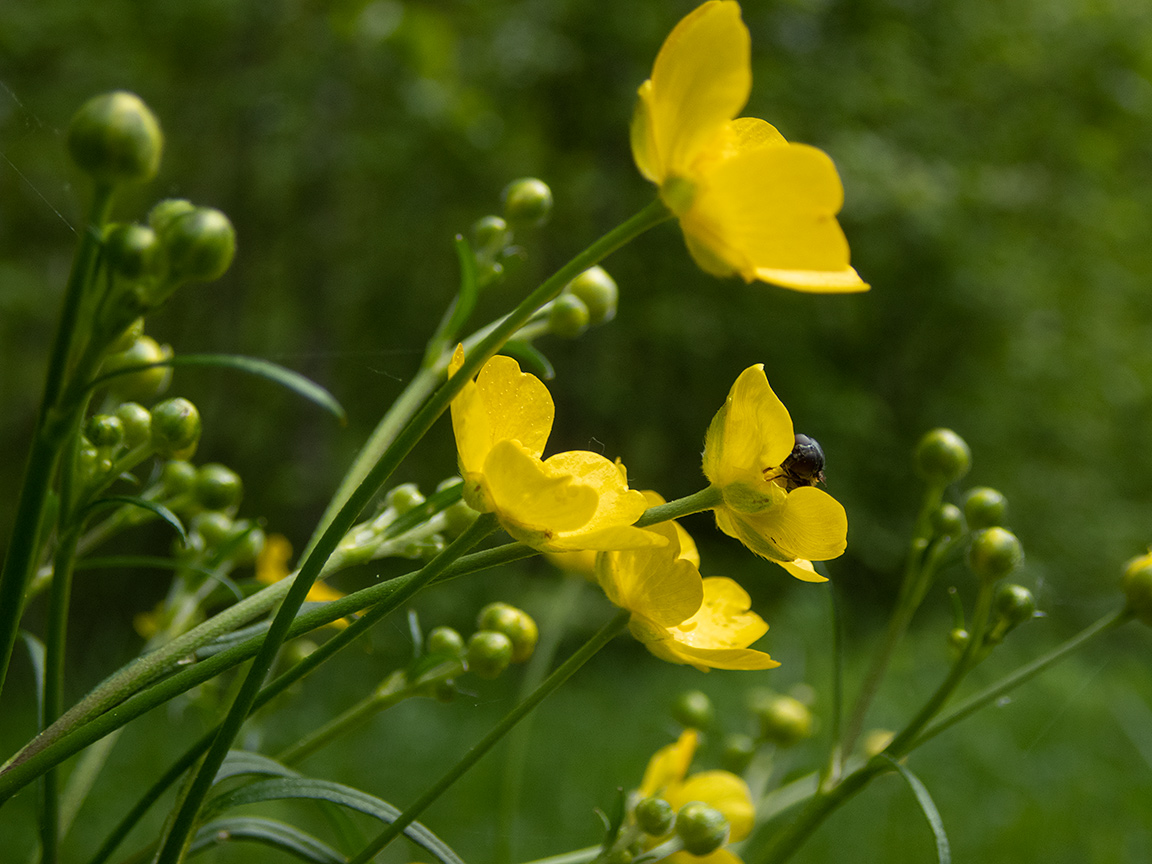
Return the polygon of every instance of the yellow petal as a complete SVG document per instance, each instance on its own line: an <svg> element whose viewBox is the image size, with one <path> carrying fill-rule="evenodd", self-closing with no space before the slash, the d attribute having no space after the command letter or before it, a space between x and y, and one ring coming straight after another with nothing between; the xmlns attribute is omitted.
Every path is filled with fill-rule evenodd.
<svg viewBox="0 0 1152 864"><path fill-rule="evenodd" d="M638 520L648 506L643 494L638 491L628 489L623 466L613 462L599 454L588 451L566 451L550 457L545 462L552 470L569 474L595 490L599 498L597 509L582 530L586 532L612 527L632 524Z"/></svg>
<svg viewBox="0 0 1152 864"><path fill-rule="evenodd" d="M693 729L686 729L675 743L663 747L654 754L647 765L639 791L642 797L651 797L659 794L670 786L683 780L694 755L698 742L698 732Z"/></svg>
<svg viewBox="0 0 1152 864"><path fill-rule="evenodd" d="M799 558L810 560L827 560L842 555L846 547L847 519L843 506L824 491L813 487L801 487L789 493L785 505L757 514L742 514L737 517L729 517L721 524L721 511L717 511L717 523L725 533L735 536L759 554L777 561L791 562ZM732 526L737 533L729 531Z"/></svg>
<svg viewBox="0 0 1152 864"><path fill-rule="evenodd" d="M803 581L818 583L828 581L826 578L816 573L811 561L799 558L789 562L783 561L776 562L788 572L795 577Z"/></svg>
<svg viewBox="0 0 1152 864"><path fill-rule="evenodd" d="M793 426L788 411L772 390L763 371L763 364L757 364L744 370L733 385L724 405L714 418L707 432L704 453L704 473L711 483L720 487L739 482L754 484L761 481L763 469L779 466L792 451L795 441Z"/></svg>
<svg viewBox="0 0 1152 864"><path fill-rule="evenodd" d="M650 638L663 638L663 629L683 621L696 613L705 597L702 580L694 564L679 556L680 549L674 526L664 523L643 530L665 541L664 545L621 551L610 551L597 560L597 577L608 599L617 606L653 622L660 630Z"/></svg>
<svg viewBox="0 0 1152 864"><path fill-rule="evenodd" d="M748 837L755 823L755 810L748 785L737 775L720 769L693 774L675 788L667 800L676 809L691 801L700 801L722 812L730 824L729 842L736 842Z"/></svg>
<svg viewBox="0 0 1152 864"><path fill-rule="evenodd" d="M545 557L555 566L566 573L576 574L591 580L595 578L595 563L598 552L594 550L581 550L577 551L557 552L545 552Z"/></svg>
<svg viewBox="0 0 1152 864"><path fill-rule="evenodd" d="M638 134L633 133L634 153L642 173L659 183L671 176L690 176L693 162L701 152L746 103L751 87L750 36L741 19L739 5L729 0L713 0L699 7L679 22L665 41L656 59L649 88L641 87L641 101L646 104L639 122L650 127L646 135L640 135L649 143L638 152L635 143Z"/></svg>
<svg viewBox="0 0 1152 864"><path fill-rule="evenodd" d="M272 584L286 578L291 572L287 566L292 554L292 546L290 542L285 536L278 534L268 534L255 563L255 575L257 580L264 584Z"/></svg>
<svg viewBox="0 0 1152 864"><path fill-rule="evenodd" d="M697 547L692 537L678 522L672 522L675 528L677 541L680 547L679 557L689 561L698 568L701 561ZM666 499L657 492L650 490L641 491L649 508L666 504Z"/></svg>
<svg viewBox="0 0 1152 864"><path fill-rule="evenodd" d="M597 491L568 474L548 466L533 455L519 441L501 440L493 446L483 464L483 474L489 498L506 529L515 536L534 546L539 539L538 534L549 535L556 532L575 530L586 524L596 510L598 499Z"/></svg>

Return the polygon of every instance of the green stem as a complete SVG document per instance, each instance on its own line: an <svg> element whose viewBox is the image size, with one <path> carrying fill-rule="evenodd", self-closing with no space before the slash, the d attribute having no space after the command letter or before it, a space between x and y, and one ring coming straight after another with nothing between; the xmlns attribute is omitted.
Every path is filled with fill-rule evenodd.
<svg viewBox="0 0 1152 864"><path fill-rule="evenodd" d="M100 245L103 225L110 212L113 187L98 185L95 191L87 223L75 256L65 292L64 301L51 355L37 423L17 505L10 543L0 576L0 693L3 688L23 610L25 591L37 564L45 504L63 445L71 431L67 423L60 422L69 419L70 411L58 404L68 371L69 358L73 351L79 311L90 282Z"/></svg>
<svg viewBox="0 0 1152 864"><path fill-rule="evenodd" d="M626 627L631 615L626 609L620 611L575 653L549 676L537 689L510 712L454 766L411 805L369 844L350 860L347 864L365 864L397 837L431 804L462 776L510 730L549 695L557 689L616 635Z"/></svg>
<svg viewBox="0 0 1152 864"><path fill-rule="evenodd" d="M721 491L715 487L710 486L700 491L664 504L648 508L636 523L636 527L643 527L712 509L723 503L723 496Z"/></svg>

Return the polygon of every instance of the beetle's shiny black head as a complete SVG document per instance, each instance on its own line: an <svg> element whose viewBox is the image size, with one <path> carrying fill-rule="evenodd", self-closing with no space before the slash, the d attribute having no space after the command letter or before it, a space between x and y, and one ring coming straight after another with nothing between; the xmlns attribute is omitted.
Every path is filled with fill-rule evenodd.
<svg viewBox="0 0 1152 864"><path fill-rule="evenodd" d="M792 451L781 466L788 478L794 486L807 486L824 481L825 455L819 443L809 436L797 433Z"/></svg>

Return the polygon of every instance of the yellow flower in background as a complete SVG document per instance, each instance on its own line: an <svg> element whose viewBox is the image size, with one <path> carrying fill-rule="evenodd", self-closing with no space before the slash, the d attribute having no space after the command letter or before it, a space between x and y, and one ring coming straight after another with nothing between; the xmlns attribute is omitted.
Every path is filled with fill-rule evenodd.
<svg viewBox="0 0 1152 864"><path fill-rule="evenodd" d="M255 578L264 585L272 585L290 576L292 572L288 566L293 550L290 541L282 535L271 534L267 536L255 563ZM315 582L308 592L304 602L328 602L342 598L344 594L322 582ZM327 625L340 628L348 626L349 619L339 619Z"/></svg>
<svg viewBox="0 0 1152 864"><path fill-rule="evenodd" d="M782 467L796 441L790 414L771 389L760 363L743 371L732 387L724 405L716 414L706 434L703 469L710 483L723 494L724 504L714 510L719 529L745 544L752 551L779 564L795 576L806 581L826 581L814 571L810 562L838 557L846 548L847 518L843 507L827 493L811 485L798 485Z"/></svg>
<svg viewBox="0 0 1152 864"><path fill-rule="evenodd" d="M665 545L602 553L597 560L597 577L610 602L631 612L630 632L656 656L671 663L692 665L703 672L713 668L739 670L772 668L780 665L767 654L747 647L767 632L767 626L759 616L749 611L750 598L734 580L718 577L702 579L696 565L699 559L693 542L689 548L682 545L681 535L692 543L686 532L674 523L662 523L647 529L665 538Z"/></svg>
<svg viewBox="0 0 1152 864"><path fill-rule="evenodd" d="M748 282L759 280L795 290L826 293L866 291L869 287L849 265L849 246L835 217L843 203L843 189L831 158L812 146L788 143L773 126L757 118L734 119L747 102L751 88L750 37L736 1L710 0L682 19L667 38L656 59L651 78L642 84L631 127L631 149L640 172L659 187L660 197L679 220L690 252L702 270L720 276L738 274Z"/></svg>
<svg viewBox="0 0 1152 864"><path fill-rule="evenodd" d="M650 533L631 526L647 508L643 494L628 488L624 468L599 454L586 451L566 451L542 460L543 449L550 433L555 409L547 388L534 375L523 373L515 360L497 354L486 363L474 381L467 382L451 403L451 413L464 489L464 500L477 511L495 513L508 534L534 548L549 551L599 550L629 548L660 542ZM464 363L463 348L458 345L448 372L455 375Z"/></svg>
<svg viewBox="0 0 1152 864"><path fill-rule="evenodd" d="M692 728L684 731L678 741L659 750L648 763L639 792L641 798L658 796L666 800L677 810L689 801L700 801L720 811L730 824L729 843L740 841L750 834L755 822L755 810L748 786L741 778L727 771L713 770L686 776L698 743L698 732ZM665 859L672 864L688 864L692 862L708 864L728 864L741 860L724 847L708 855L695 857L685 852L678 852Z"/></svg>

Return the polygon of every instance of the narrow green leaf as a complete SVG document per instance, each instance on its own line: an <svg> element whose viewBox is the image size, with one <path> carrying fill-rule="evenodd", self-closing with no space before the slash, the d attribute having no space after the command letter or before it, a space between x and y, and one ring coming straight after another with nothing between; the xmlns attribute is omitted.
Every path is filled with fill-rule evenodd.
<svg viewBox="0 0 1152 864"><path fill-rule="evenodd" d="M897 760L884 754L909 785L935 837L939 864L951 864L950 845L939 813L929 792L921 780Z"/></svg>
<svg viewBox="0 0 1152 864"><path fill-rule="evenodd" d="M229 368L269 380L282 386L333 414L343 425L346 421L346 414L342 406L329 391L299 373L267 360L239 355L210 354L179 355L154 363L126 367L98 377L90 383L89 388L94 389L117 375L129 374L160 366L194 366Z"/></svg>
<svg viewBox="0 0 1152 864"><path fill-rule="evenodd" d="M281 777L255 782L223 793L208 801L204 809L204 816L212 817L235 807L267 801L297 798L324 801L364 813L390 825L402 812L383 800L354 788L328 781L301 777ZM404 830L405 836L444 864L464 864L461 858L446 844L420 823L413 823Z"/></svg>
<svg viewBox="0 0 1152 864"><path fill-rule="evenodd" d="M341 864L346 858L336 850L311 835L285 823L261 817L233 817L210 822L200 827L189 848L190 856L216 845L233 840L244 840L264 843L314 864Z"/></svg>
<svg viewBox="0 0 1152 864"><path fill-rule="evenodd" d="M117 505L135 506L150 511L174 528L180 536L183 542L187 542L187 534L183 525L178 517L171 510L156 502L140 497L115 495L103 497L91 502L84 510L82 515L86 516L98 510Z"/></svg>
<svg viewBox="0 0 1152 864"><path fill-rule="evenodd" d="M228 753L215 778L216 783L232 777L251 774L259 774L286 777L299 777L299 773L270 757L250 751L240 750L233 750Z"/></svg>
<svg viewBox="0 0 1152 864"><path fill-rule="evenodd" d="M19 634L25 643L32 668L36 695L36 702L38 713L37 724L39 729L43 727L43 719L41 715L44 698L45 678L45 666L46 650L42 641L28 631L20 630Z"/></svg>

